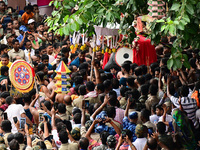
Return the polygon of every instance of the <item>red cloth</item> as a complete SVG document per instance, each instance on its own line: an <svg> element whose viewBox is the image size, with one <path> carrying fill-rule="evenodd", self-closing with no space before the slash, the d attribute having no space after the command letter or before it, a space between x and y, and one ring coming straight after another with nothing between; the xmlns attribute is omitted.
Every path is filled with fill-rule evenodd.
<svg viewBox="0 0 200 150"><path fill-rule="evenodd" d="M108 52L105 52L103 61L103 65L102 68L104 69L105 66L109 60L110 55L109 54Z"/></svg>
<svg viewBox="0 0 200 150"><path fill-rule="evenodd" d="M157 61L157 57L156 53L155 48L152 44L151 46L151 40L149 39L145 39L147 38L141 35L137 35L141 38L138 41L139 46L139 50L137 53L136 49L133 49L133 63L135 63L139 65L150 65L152 63Z"/></svg>
<svg viewBox="0 0 200 150"><path fill-rule="evenodd" d="M37 0L37 4L38 6L42 6L49 5L49 2L50 4L51 0Z"/></svg>

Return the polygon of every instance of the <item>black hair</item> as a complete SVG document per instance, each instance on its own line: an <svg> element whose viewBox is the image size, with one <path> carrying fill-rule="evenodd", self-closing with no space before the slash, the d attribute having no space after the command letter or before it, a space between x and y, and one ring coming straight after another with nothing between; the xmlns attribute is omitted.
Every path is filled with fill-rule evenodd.
<svg viewBox="0 0 200 150"><path fill-rule="evenodd" d="M81 84L83 84L83 77L81 76L76 76L74 79L75 86Z"/></svg>
<svg viewBox="0 0 200 150"><path fill-rule="evenodd" d="M7 139L8 143L14 139L14 134L12 133L8 135Z"/></svg>
<svg viewBox="0 0 200 150"><path fill-rule="evenodd" d="M42 49L46 49L46 47L47 46L43 45L39 47L39 51L44 50Z"/></svg>
<svg viewBox="0 0 200 150"><path fill-rule="evenodd" d="M13 39L12 43L13 45L17 42L19 42L17 39Z"/></svg>
<svg viewBox="0 0 200 150"><path fill-rule="evenodd" d="M61 53L66 54L64 53L69 53L70 52L70 48L65 47L61 49Z"/></svg>
<svg viewBox="0 0 200 150"><path fill-rule="evenodd" d="M86 54L86 51L84 50L82 51L80 51L79 54Z"/></svg>
<svg viewBox="0 0 200 150"><path fill-rule="evenodd" d="M143 75L144 74L148 73L147 72L147 66L145 65L141 65Z"/></svg>
<svg viewBox="0 0 200 150"><path fill-rule="evenodd" d="M105 131L102 131L100 134L100 136L102 144L106 145L108 135L109 136L110 135L109 132Z"/></svg>
<svg viewBox="0 0 200 150"><path fill-rule="evenodd" d="M68 120L63 120L63 122L66 126L66 128L67 128L70 133L72 129L72 125L70 121Z"/></svg>
<svg viewBox="0 0 200 150"><path fill-rule="evenodd" d="M126 72L130 72L130 64L128 63L124 63L120 66L125 69Z"/></svg>
<svg viewBox="0 0 200 150"><path fill-rule="evenodd" d="M142 75L142 68L143 67L139 66L135 68L134 71L135 75L137 76Z"/></svg>
<svg viewBox="0 0 200 150"><path fill-rule="evenodd" d="M195 69L197 68L196 63L196 58L190 58L189 61L191 67Z"/></svg>
<svg viewBox="0 0 200 150"><path fill-rule="evenodd" d="M161 62L165 65L167 65L168 58L165 58L165 57L161 59Z"/></svg>
<svg viewBox="0 0 200 150"><path fill-rule="evenodd" d="M52 128L50 123L48 122L47 121L47 125L49 133L51 133ZM41 129L44 133L44 124L43 122L40 126Z"/></svg>
<svg viewBox="0 0 200 150"><path fill-rule="evenodd" d="M101 83L100 83L96 85L98 90L99 90L103 92L105 91L105 88L103 84Z"/></svg>
<svg viewBox="0 0 200 150"><path fill-rule="evenodd" d="M0 94L0 98L4 98L5 100L9 95L10 97L10 93L6 91L5 91Z"/></svg>
<svg viewBox="0 0 200 150"><path fill-rule="evenodd" d="M29 40L25 40L24 43L25 46L27 43L28 42L32 42Z"/></svg>
<svg viewBox="0 0 200 150"><path fill-rule="evenodd" d="M51 102L49 101L44 101L44 104L49 111L51 111Z"/></svg>
<svg viewBox="0 0 200 150"><path fill-rule="evenodd" d="M156 126L157 126L157 131L158 129L159 134L164 134L166 129L166 125L162 122L158 122Z"/></svg>
<svg viewBox="0 0 200 150"><path fill-rule="evenodd" d="M130 140L132 139L132 135L134 135L131 133L133 132L128 129L123 129L122 132L124 131Z"/></svg>
<svg viewBox="0 0 200 150"><path fill-rule="evenodd" d="M49 61L49 56L47 54L43 54L41 58L43 60L41 61L48 59Z"/></svg>
<svg viewBox="0 0 200 150"><path fill-rule="evenodd" d="M1 57L1 58L5 58L9 59L9 55L6 53L4 53Z"/></svg>
<svg viewBox="0 0 200 150"><path fill-rule="evenodd" d="M135 68L139 66L135 63L134 63L130 65L130 69L134 72Z"/></svg>
<svg viewBox="0 0 200 150"><path fill-rule="evenodd" d="M88 63L86 62L84 62L79 65L79 70L86 69L88 68Z"/></svg>
<svg viewBox="0 0 200 150"><path fill-rule="evenodd" d="M103 84L105 88L106 89L110 87L112 83L111 84L111 80L107 79L103 82Z"/></svg>
<svg viewBox="0 0 200 150"><path fill-rule="evenodd" d="M158 88L159 87L155 86L157 85L151 84L149 88L149 90L150 94L155 96L156 94L157 96Z"/></svg>
<svg viewBox="0 0 200 150"><path fill-rule="evenodd" d="M14 134L14 138L18 141L19 144L23 144L24 140L24 137L22 133L18 132Z"/></svg>
<svg viewBox="0 0 200 150"><path fill-rule="evenodd" d="M75 123L76 124L80 124L81 122L81 113L76 113L73 117L73 119Z"/></svg>
<svg viewBox="0 0 200 150"><path fill-rule="evenodd" d="M89 144L89 140L85 137L81 137L81 139L79 141L79 145L81 149L86 150L88 148Z"/></svg>
<svg viewBox="0 0 200 150"><path fill-rule="evenodd" d="M143 76L137 76L137 82L141 85L145 84L145 77Z"/></svg>
<svg viewBox="0 0 200 150"><path fill-rule="evenodd" d="M8 96L6 99L6 103L9 105L12 104L13 100L13 97L12 96Z"/></svg>
<svg viewBox="0 0 200 150"><path fill-rule="evenodd" d="M75 54L71 54L70 58L71 60L76 58L77 54L73 53Z"/></svg>
<svg viewBox="0 0 200 150"><path fill-rule="evenodd" d="M86 86L84 85L80 85L78 91L79 89L79 94L82 95L86 95L87 91L86 93Z"/></svg>
<svg viewBox="0 0 200 150"><path fill-rule="evenodd" d="M4 132L7 133L11 132L12 126L10 121L8 120L3 120L1 123L1 127Z"/></svg>
<svg viewBox="0 0 200 150"><path fill-rule="evenodd" d="M68 134L66 130L61 130L59 133L59 138L62 144L68 143Z"/></svg>
<svg viewBox="0 0 200 150"><path fill-rule="evenodd" d="M162 111L163 111L163 109L161 105L156 105L156 109L158 109Z"/></svg>
<svg viewBox="0 0 200 150"><path fill-rule="evenodd" d="M37 77L39 81L43 81L44 79L44 72L42 71L40 71L36 73L36 77ZM40 65L39 63L38 68L39 68L39 64ZM38 70L39 70L39 69L38 69Z"/></svg>
<svg viewBox="0 0 200 150"><path fill-rule="evenodd" d="M58 112L62 114L66 113L66 107L63 103L59 103L58 106Z"/></svg>
<svg viewBox="0 0 200 150"><path fill-rule="evenodd" d="M113 89L118 89L119 87L119 80L116 78L114 78L110 81L112 81L112 85Z"/></svg>
<svg viewBox="0 0 200 150"><path fill-rule="evenodd" d="M59 130L63 130L61 129L66 130L66 126L62 121L62 119L60 122L56 123L56 128L58 133L61 131Z"/></svg>
<svg viewBox="0 0 200 150"><path fill-rule="evenodd" d="M129 90L127 87L124 86L120 88L120 95L123 97L125 97L125 93Z"/></svg>
<svg viewBox="0 0 200 150"><path fill-rule="evenodd" d="M93 82L91 81L90 81L86 83L86 89L89 91L94 91L95 86Z"/></svg>
<svg viewBox="0 0 200 150"><path fill-rule="evenodd" d="M142 109L141 111L141 115L144 119L145 118L146 121L149 121L149 117L151 114L151 112L150 111L146 109Z"/></svg>
<svg viewBox="0 0 200 150"><path fill-rule="evenodd" d="M143 84L141 87L141 94L144 95L148 95L148 92L149 88L148 84Z"/></svg>
<svg viewBox="0 0 200 150"><path fill-rule="evenodd" d="M41 63L39 64L38 65L38 71L42 71L42 73L46 65L42 63Z"/></svg>
<svg viewBox="0 0 200 150"><path fill-rule="evenodd" d="M76 113L80 113L81 115L81 110L79 108L73 109L72 113L73 115L73 117Z"/></svg>
<svg viewBox="0 0 200 150"><path fill-rule="evenodd" d="M17 140L16 139L12 139L9 143L9 146L10 150L19 150L19 144Z"/></svg>
<svg viewBox="0 0 200 150"><path fill-rule="evenodd" d="M41 149L45 150L46 148L47 150L46 145L44 142L45 141L39 141L35 144L38 145L39 145Z"/></svg>
<svg viewBox="0 0 200 150"><path fill-rule="evenodd" d="M116 92L112 90L112 91L109 92L109 98L110 96L109 103L111 106L115 106L119 107L120 105L118 99L117 101L117 96Z"/></svg>
<svg viewBox="0 0 200 150"><path fill-rule="evenodd" d="M114 106L108 106L106 109L106 110L108 117L113 118L116 116L116 110Z"/></svg>
<svg viewBox="0 0 200 150"><path fill-rule="evenodd" d="M158 63L154 62L156 63L152 63L150 66L151 71L154 75L155 69L155 68L159 67Z"/></svg>
<svg viewBox="0 0 200 150"><path fill-rule="evenodd" d="M180 93L182 97L187 97L189 93L189 89L188 86L184 85L182 85L179 89Z"/></svg>
<svg viewBox="0 0 200 150"><path fill-rule="evenodd" d="M126 83L127 82L129 86L133 87L134 86L134 82L135 78L131 76L130 76L126 79Z"/></svg>
<svg viewBox="0 0 200 150"><path fill-rule="evenodd" d="M31 101L31 97L29 93L25 93L24 95L23 93L23 97L24 103L30 103Z"/></svg>
<svg viewBox="0 0 200 150"><path fill-rule="evenodd" d="M79 69L79 74L83 77L87 75L87 70L85 69L81 69L80 71Z"/></svg>
<svg viewBox="0 0 200 150"><path fill-rule="evenodd" d="M9 68L7 66L3 66L0 68L1 72L1 75L5 75L5 73L8 73Z"/></svg>

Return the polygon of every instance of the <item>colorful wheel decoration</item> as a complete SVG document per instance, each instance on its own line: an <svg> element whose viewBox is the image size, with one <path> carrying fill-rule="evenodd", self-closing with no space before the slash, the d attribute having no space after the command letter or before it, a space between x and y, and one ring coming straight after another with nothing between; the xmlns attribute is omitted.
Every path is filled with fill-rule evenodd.
<svg viewBox="0 0 200 150"><path fill-rule="evenodd" d="M30 91L31 90L32 90L34 83L34 74L35 76L33 68L25 61L21 60L18 60L14 62L9 69L9 75L11 82L16 89L17 90L21 92L26 93Z"/></svg>

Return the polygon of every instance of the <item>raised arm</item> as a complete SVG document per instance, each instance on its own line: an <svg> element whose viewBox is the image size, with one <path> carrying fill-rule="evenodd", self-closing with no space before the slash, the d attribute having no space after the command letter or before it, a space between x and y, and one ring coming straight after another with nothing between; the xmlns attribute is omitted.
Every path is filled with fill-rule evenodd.
<svg viewBox="0 0 200 150"><path fill-rule="evenodd" d="M98 115L103 109L106 105L108 103L109 99L107 95L105 95L104 101L98 109L93 113L91 117L94 119L95 119L96 115Z"/></svg>

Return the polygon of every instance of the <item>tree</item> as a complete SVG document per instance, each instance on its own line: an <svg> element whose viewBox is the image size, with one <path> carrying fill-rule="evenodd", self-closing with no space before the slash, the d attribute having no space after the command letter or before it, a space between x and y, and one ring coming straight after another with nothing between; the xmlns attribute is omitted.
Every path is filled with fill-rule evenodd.
<svg viewBox="0 0 200 150"><path fill-rule="evenodd" d="M55 10L52 12L52 16L48 17L46 21L50 27L49 31L53 30L56 33L68 35L74 31L87 32L88 36L94 35L94 25L103 25L104 28L108 23L115 25L115 23L120 24L120 28L119 33L128 35L129 43L131 44L136 35L134 28L130 28L134 19L134 16L137 15L147 14L147 0L81 0L55 0L49 3L55 6ZM150 34L148 37L152 39L152 43L157 44L159 43L162 36L176 36L177 38L173 45L171 52L172 53L168 61L168 68L172 68L175 70L182 67L183 64L186 67L190 67L188 61L187 55L182 54L183 49L191 45L193 49L194 48L200 48L200 43L199 45L200 37L199 27L200 21L200 16L198 15L200 12L200 4L199 0L168 0L167 5L168 3L169 10L166 14L166 17L162 19L153 21L150 26ZM73 12L73 14L71 10L77 5L79 7L77 11ZM124 17L121 17L123 13Z"/></svg>

